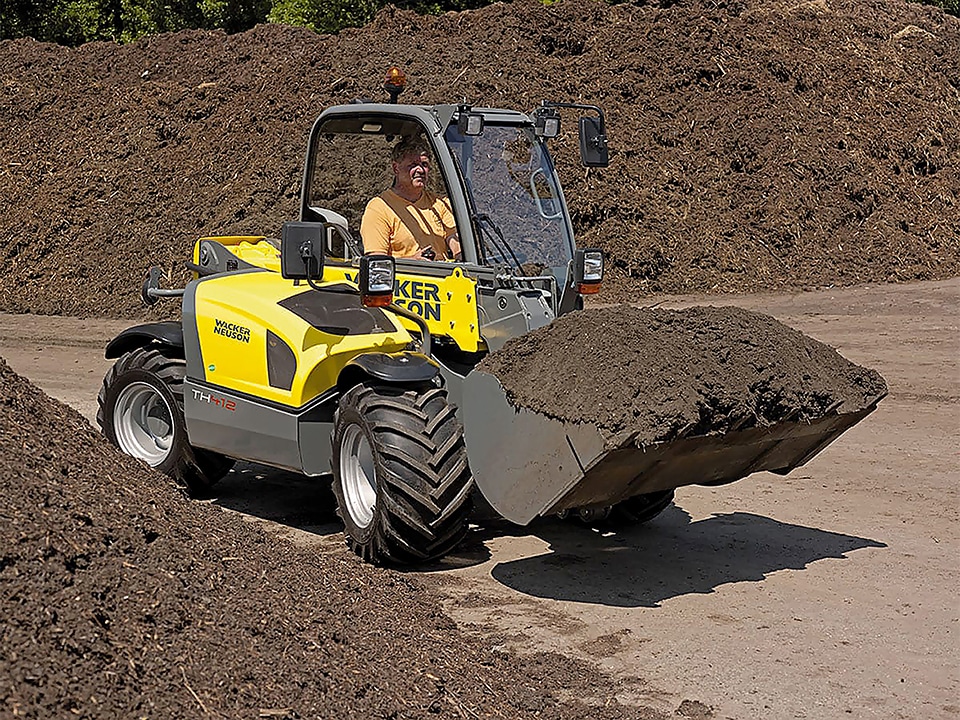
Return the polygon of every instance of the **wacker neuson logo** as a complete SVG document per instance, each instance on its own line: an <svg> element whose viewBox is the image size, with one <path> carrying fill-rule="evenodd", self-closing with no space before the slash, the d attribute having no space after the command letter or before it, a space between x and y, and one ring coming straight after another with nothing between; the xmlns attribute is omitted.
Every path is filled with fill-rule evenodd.
<svg viewBox="0 0 960 720"><path fill-rule="evenodd" d="M215 324L214 333L235 340L246 343L250 343L250 329L247 327L223 321L219 319L215 319Z"/></svg>

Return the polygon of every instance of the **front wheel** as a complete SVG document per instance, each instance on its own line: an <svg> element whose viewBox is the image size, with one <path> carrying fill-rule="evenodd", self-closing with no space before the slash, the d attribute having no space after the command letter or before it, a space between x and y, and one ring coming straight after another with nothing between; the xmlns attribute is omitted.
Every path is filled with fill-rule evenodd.
<svg viewBox="0 0 960 720"><path fill-rule="evenodd" d="M674 502L675 490L666 490L634 496L613 506L610 518L622 525L639 525L650 521L665 511Z"/></svg>
<svg viewBox="0 0 960 720"><path fill-rule="evenodd" d="M417 386L359 385L342 395L336 415L332 444L333 487L349 546L367 562L405 564L432 562L450 552L464 537L471 508L472 478L468 467L463 431L445 390L429 383Z"/></svg>
<svg viewBox="0 0 960 720"><path fill-rule="evenodd" d="M185 362L169 349L160 347L145 347L135 349L123 355L107 373L98 397L97 421L107 439L125 453L142 460L152 467L170 476L194 495L206 495L215 483L229 471L235 461L220 454L190 446L183 411L183 383L185 375Z"/></svg>
<svg viewBox="0 0 960 720"><path fill-rule="evenodd" d="M582 508L564 511L558 515L562 519L573 518L591 527L602 529L624 529L649 522L665 511L674 502L675 490L665 490L634 496L612 506Z"/></svg>

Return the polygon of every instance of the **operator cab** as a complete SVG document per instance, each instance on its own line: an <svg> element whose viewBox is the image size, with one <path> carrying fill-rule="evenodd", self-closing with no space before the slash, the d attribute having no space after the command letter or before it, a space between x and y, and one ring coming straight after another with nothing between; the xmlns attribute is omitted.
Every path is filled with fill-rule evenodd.
<svg viewBox="0 0 960 720"><path fill-rule="evenodd" d="M456 260L440 258L433 260L396 257L397 273L447 277L455 267L477 282L482 326L489 349L495 349L507 338L518 334L517 321L533 329L582 304L581 294L590 291L574 275L584 264L577 251L570 216L545 139L558 135L560 118L554 106L542 106L532 113L457 105L432 106L362 103L327 108L311 129L305 166L300 221L330 224L325 251L328 265L353 265L365 249L360 230L366 204L392 186L391 150L401 141L419 138L429 149L431 164L425 190L443 201L453 219L462 253ZM581 118L581 155L587 165L606 165L606 140L601 119Z"/></svg>

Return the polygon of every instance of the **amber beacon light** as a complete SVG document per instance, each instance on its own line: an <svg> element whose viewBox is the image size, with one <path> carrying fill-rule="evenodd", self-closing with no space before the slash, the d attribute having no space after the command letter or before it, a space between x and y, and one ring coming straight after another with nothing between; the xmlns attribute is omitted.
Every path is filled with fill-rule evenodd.
<svg viewBox="0 0 960 720"><path fill-rule="evenodd" d="M390 103L397 104L399 95L403 92L407 79L405 73L397 66L391 66L387 72L384 84L384 88L390 96Z"/></svg>

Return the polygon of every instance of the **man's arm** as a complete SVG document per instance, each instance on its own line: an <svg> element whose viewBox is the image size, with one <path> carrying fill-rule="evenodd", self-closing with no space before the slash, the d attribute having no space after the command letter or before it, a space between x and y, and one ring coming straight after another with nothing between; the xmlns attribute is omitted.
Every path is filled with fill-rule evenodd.
<svg viewBox="0 0 960 720"><path fill-rule="evenodd" d="M445 240L453 260L462 261L462 250L456 226L456 222L449 204L448 198L444 197L439 197L437 204L439 207L438 212L441 222L446 230Z"/></svg>
<svg viewBox="0 0 960 720"><path fill-rule="evenodd" d="M365 209L361 221L360 231L365 253L391 254L391 241L392 230L388 215L386 204L378 197L370 200Z"/></svg>

